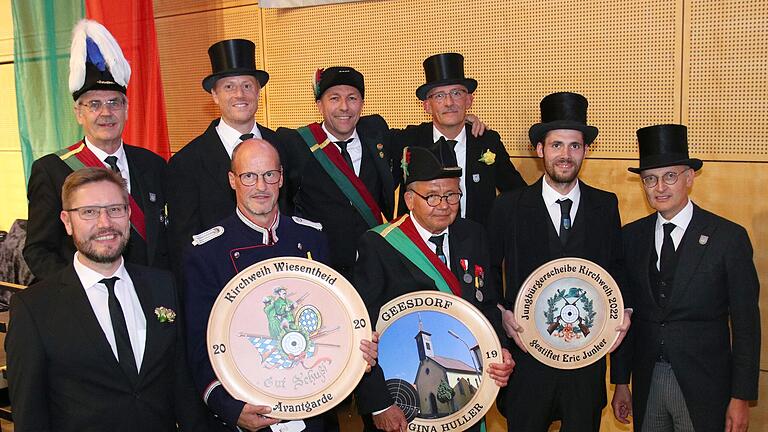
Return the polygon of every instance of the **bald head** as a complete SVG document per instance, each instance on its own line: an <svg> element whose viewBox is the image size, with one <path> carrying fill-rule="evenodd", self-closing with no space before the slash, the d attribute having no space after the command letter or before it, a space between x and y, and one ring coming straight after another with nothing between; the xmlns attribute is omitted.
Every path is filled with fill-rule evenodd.
<svg viewBox="0 0 768 432"><path fill-rule="evenodd" d="M251 138L238 144L233 151L230 170L234 172L239 172L236 168L236 162L249 159L256 157L263 158L275 158L278 167L281 163L279 154L275 146L271 143L262 139Z"/></svg>
<svg viewBox="0 0 768 432"><path fill-rule="evenodd" d="M229 178L230 186L235 190L238 209L250 220L259 226L268 227L273 222L277 211L277 201L280 188L283 182L279 153L273 145L267 141L259 139L249 139L239 144L233 152Z"/></svg>

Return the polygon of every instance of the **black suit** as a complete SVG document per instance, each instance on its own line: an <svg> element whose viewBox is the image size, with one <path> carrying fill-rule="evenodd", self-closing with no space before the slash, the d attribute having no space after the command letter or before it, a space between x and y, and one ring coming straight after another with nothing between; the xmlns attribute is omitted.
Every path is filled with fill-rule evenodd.
<svg viewBox="0 0 768 432"><path fill-rule="evenodd" d="M487 226L489 213L497 194L497 190L501 192L510 191L527 185L512 163L509 155L497 132L487 129L481 137L474 137L471 132L471 125L467 124L465 128L467 141L466 146L466 165L462 166L465 183L466 208L465 217ZM434 143L433 138L433 122L426 122L419 125L412 125L403 130L393 130L391 138L393 144L397 144L401 150L405 146L430 146ZM481 155L488 150L495 154L495 162L490 165L480 161ZM405 205L400 205L400 214L406 213L407 209ZM405 188L401 186L401 194L405 192Z"/></svg>
<svg viewBox="0 0 768 432"><path fill-rule="evenodd" d="M230 187L228 176L231 164L231 160L215 128L221 119L215 119L203 134L197 137L177 152L169 161L167 176L167 187L171 253L175 270L180 274L181 260L185 249L191 245L193 235L203 232L234 212L236 203L234 190ZM257 125L263 138L277 146L274 131Z"/></svg>
<svg viewBox="0 0 768 432"><path fill-rule="evenodd" d="M505 300L507 309L512 309L520 286L535 269L549 261L563 257L578 257L593 261L607 270L621 287L623 279L622 246L618 202L615 194L595 189L580 181L581 198L568 242L563 248L542 197L543 176L537 183L517 191L501 195L495 204L490 220L492 274L500 281L504 265L506 293ZM579 418L565 430L588 431L597 422L595 430L599 429L600 411L606 402L605 373L605 359L588 366L573 370L560 370L544 365L512 343L512 355L516 362L516 367L500 403L500 411L507 417L510 430L545 430L554 418L571 415L563 411L555 395L563 385L578 385L591 390L571 397L567 408L589 418L585 420Z"/></svg>
<svg viewBox="0 0 768 432"><path fill-rule="evenodd" d="M306 143L295 129L278 128L278 138L282 144L285 181L283 192L288 203L293 206L293 212L297 215L310 220L321 223L330 243L331 251L331 266L349 278L355 261L357 240L365 231L371 228L315 158ZM387 143L388 126L382 117L375 115L362 117L355 128L362 144L362 157L359 178L375 200L386 217L391 217L394 203L394 183L392 173L393 159L398 157L390 153Z"/></svg>
<svg viewBox="0 0 768 432"><path fill-rule="evenodd" d="M8 379L16 431L175 431L177 422L184 430L207 430L205 408L194 390L186 362L181 315L172 323L160 323L154 313L155 307L162 306L180 313L177 294L171 273L130 264L126 266L145 314L147 328L145 350L138 381L134 384L118 363L99 323L72 264L12 297L9 330L5 343L8 359Z"/></svg>
<svg viewBox="0 0 768 432"><path fill-rule="evenodd" d="M354 284L366 305L368 312L375 327L381 306L393 299L406 293L424 290L437 290L435 282L378 234L369 230L360 238L359 257L354 270ZM484 286L481 290L483 294L483 302L477 300L474 282L463 281L463 272L460 262L461 258L468 260L469 270L478 264L486 273L489 268L487 240L484 229L473 221L458 218L449 228L449 250L451 271L455 274L461 285L462 293L461 297L471 303L483 313L497 330L501 332L501 315L496 305L499 301L499 293L491 278L486 278ZM368 414L389 407L394 403L386 387L382 369L377 365L370 373L364 376L356 391L359 413ZM370 430L370 416L364 416Z"/></svg>
<svg viewBox="0 0 768 432"><path fill-rule="evenodd" d="M23 253L26 262L37 280L42 280L71 263L75 252L74 244L59 219L59 215L62 209L61 194L62 186L67 176L72 173L72 169L55 154L49 154L37 160L33 163L28 185L28 217L27 238ZM144 213L146 229L146 243L135 230L131 228L131 238L124 254L126 261L139 264L162 268L168 268L168 250L165 217L165 195L163 187L166 164L161 157L148 150L124 144L125 155L128 162L132 196Z"/></svg>
<svg viewBox="0 0 768 432"><path fill-rule="evenodd" d="M660 307L654 298L650 284L649 271L656 261L654 234L657 217L656 213L626 225L623 232L628 281L627 287L633 300L632 324L627 339L612 358L611 371L612 383L627 384L632 377L633 415L636 430L641 430L652 374L663 340L665 349L664 356L672 366L696 431L724 431L726 409L731 397L746 400L757 400L760 348L759 283L752 257L752 247L746 231L740 226L694 205L693 216L677 249L678 262L674 275L673 288L666 307Z"/></svg>

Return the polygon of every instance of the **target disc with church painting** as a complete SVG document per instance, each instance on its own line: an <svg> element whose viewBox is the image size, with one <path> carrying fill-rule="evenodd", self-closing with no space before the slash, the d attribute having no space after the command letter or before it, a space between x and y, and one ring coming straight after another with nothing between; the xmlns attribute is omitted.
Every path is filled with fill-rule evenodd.
<svg viewBox="0 0 768 432"><path fill-rule="evenodd" d="M400 296L381 307L376 328L380 334L378 361L383 371L387 387L395 402L403 411L409 422L409 430L425 430L456 431L465 430L482 419L495 400L499 387L487 374L488 364L502 362L501 347L495 330L481 312L468 302L451 294L434 291L420 291Z"/></svg>
<svg viewBox="0 0 768 432"><path fill-rule="evenodd" d="M560 369L575 369L594 363L607 354L619 334L615 329L623 323L623 300L617 284L607 271L591 261L578 258L561 258L544 264L529 275L519 291L515 303L514 314L519 325L523 327L520 337L525 344L529 353L542 363Z"/></svg>
<svg viewBox="0 0 768 432"><path fill-rule="evenodd" d="M209 358L218 378L233 397L254 405L267 405L273 409L269 416L280 419L304 419L327 411L343 401L358 384L367 366L359 347L362 339L371 340L372 331L366 308L353 286L335 270L318 262L296 257L284 257L262 261L247 268L235 276L222 290L214 305L210 316L207 335Z"/></svg>

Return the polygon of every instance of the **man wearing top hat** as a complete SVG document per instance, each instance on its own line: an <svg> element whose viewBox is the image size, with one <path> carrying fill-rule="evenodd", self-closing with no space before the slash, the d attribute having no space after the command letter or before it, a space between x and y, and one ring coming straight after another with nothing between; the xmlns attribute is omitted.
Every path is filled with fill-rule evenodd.
<svg viewBox="0 0 768 432"><path fill-rule="evenodd" d="M164 268L168 266L168 249L166 236L165 199L163 188L165 161L151 151L123 143L122 136L128 110L127 88L131 70L117 42L105 27L94 20L81 20L74 29L71 50L69 87L74 99L74 116L83 129L84 138L76 143L55 153L44 156L33 163L28 184L28 229L23 255L36 280L42 280L71 264L76 248L62 224L51 223L51 217L62 211L61 191L65 178L75 170L85 167L107 167L120 174L126 181L130 194L131 216L131 236L123 255L127 262Z"/></svg>
<svg viewBox="0 0 768 432"><path fill-rule="evenodd" d="M479 137L467 132L473 127L466 121L467 110L472 106L474 92L478 84L475 79L464 77L464 57L457 53L444 53L430 56L423 62L426 78L426 83L417 88L416 95L423 103L425 112L432 116L432 121L414 125L393 133L393 142L403 146L422 146L443 140L453 147L458 165L463 170L460 179L460 186L464 194L460 203L460 217L467 218L486 225L489 212L498 191L503 192L526 186L525 182L514 167L498 133L492 130L487 130Z"/></svg>
<svg viewBox="0 0 768 432"><path fill-rule="evenodd" d="M348 278L355 260L357 239L367 230L381 224L385 218L391 218L394 204L394 184L392 170L399 156L390 153L387 124L380 115L361 116L365 92L363 75L351 67L338 66L318 70L315 75L314 95L318 109L323 118L322 123L313 123L298 129L279 128L277 133L282 144L285 185L284 191L295 215L321 223L329 241L331 254L331 266Z"/></svg>
<svg viewBox="0 0 768 432"><path fill-rule="evenodd" d="M475 222L457 217L459 204L462 193L458 183L462 170L457 166L451 149L443 142L430 149L423 147L408 147L404 152L405 189L405 202L410 212L391 222L368 231L359 239L359 257L354 270L354 282L375 324L381 306L393 299L404 294L421 290L441 290L461 297L480 309L499 332L500 340L506 340L501 329L501 316L496 306L499 300L497 286L485 276L489 267L487 242L484 228ZM361 382L356 392L358 407L364 419L366 430L407 431L407 421L402 411L394 402L387 389L382 369L377 365ZM505 386L514 365L508 350L503 348L502 363L489 364L489 375L501 386ZM480 430L478 424L470 430Z"/></svg>
<svg viewBox="0 0 768 432"><path fill-rule="evenodd" d="M547 430L554 419L562 419L561 431L599 431L602 408L606 405L605 359L579 369L561 370L544 365L528 354L517 333L522 330L515 321L512 309L520 286L536 268L556 258L575 257L591 260L608 270L621 288L623 280L621 229L617 198L614 194L591 187L578 178L583 159L598 133L598 129L587 124L587 99L579 94L562 92L548 95L540 102L541 122L532 126L529 131L529 138L544 166L545 174L533 185L500 196L495 203L490 219L492 276L500 282L503 269L507 293L501 306L506 333L514 340L512 355L517 364L516 371L500 399L499 408L507 419L510 431L538 432ZM624 324L618 344L629 324L629 313L625 311Z"/></svg>
<svg viewBox="0 0 768 432"><path fill-rule="evenodd" d="M611 379L617 386L612 403L615 417L624 424L632 414L636 431L747 431L749 417L748 401L757 399L760 347L759 282L753 260L753 250L747 233L743 227L698 207L688 197L696 173L703 165L701 160L689 157L686 126L681 125L655 125L637 130L641 166L628 170L639 175L648 203L656 212L627 225L623 229L628 292L633 310L633 324L626 341L612 358ZM629 388L630 377L632 381L632 395Z"/></svg>
<svg viewBox="0 0 768 432"><path fill-rule="evenodd" d="M200 233L231 214L235 208L235 195L229 184L228 175L232 153L236 145L248 138L264 139L272 143L276 143L274 132L256 123L254 116L257 110L260 92L269 80L268 72L257 69L255 63L255 44L249 40L231 39L215 43L208 50L213 72L202 80L203 89L210 94L220 111L221 117L212 121L206 131L177 152L169 161L167 181L169 218L171 235L173 265L178 269L183 251L191 245L193 235Z"/></svg>

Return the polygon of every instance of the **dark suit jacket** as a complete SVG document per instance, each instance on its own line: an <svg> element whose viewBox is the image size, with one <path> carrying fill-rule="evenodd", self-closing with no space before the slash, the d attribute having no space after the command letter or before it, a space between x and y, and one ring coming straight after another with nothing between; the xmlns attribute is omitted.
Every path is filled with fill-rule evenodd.
<svg viewBox="0 0 768 432"><path fill-rule="evenodd" d="M519 190L501 195L496 201L490 218L492 274L500 284L503 266L505 277L505 301L507 309L513 309L519 288L532 271L551 260L567 256L589 259L607 270L622 288L624 279L620 218L617 197L612 193L593 188L580 181L581 196L570 239L565 248L552 249L549 238L557 235L542 198L542 177L535 184ZM558 370L544 365L519 349L516 344L511 343L513 357L517 363L513 377L504 391L515 395L526 394L525 385L531 382L550 382L560 375L567 374L596 377L594 394L580 395L574 402L583 403L586 409L593 409L604 406L606 402L605 375L605 359L584 368L567 371ZM508 406L499 408L503 411L525 408ZM533 380L529 382L521 382L523 378ZM583 239L579 243L574 239Z"/></svg>
<svg viewBox="0 0 768 432"><path fill-rule="evenodd" d="M283 164L285 175L285 183L282 191L296 215L323 224L323 230L328 237L331 249L331 265L349 277L349 271L354 264L358 237L370 228L362 217L311 153L308 146L295 129L279 128L277 132L283 151ZM388 127L383 118L377 115L362 117L357 125L357 133L360 138L364 153L359 177L366 186L387 218L391 218L394 200L394 183L392 173L393 159L398 157L390 153L390 148L387 143Z"/></svg>
<svg viewBox="0 0 768 432"><path fill-rule="evenodd" d="M372 323L376 324L381 306L393 299L406 293L424 290L437 290L434 282L377 233L368 230L360 239L358 260L354 270L354 284L366 305ZM489 266L487 241L484 229L473 221L458 218L449 228L449 251L451 263L450 268L459 280L462 288L462 298L470 302L486 316L497 331L501 332L501 315L496 305L499 301L497 288L489 278L485 279L482 302L477 300L474 282L464 282L460 259L467 259L470 270L476 265L481 266L487 275ZM389 407L393 402L386 387L382 369L378 365L369 373L364 376L356 392L359 413L368 414Z"/></svg>
<svg viewBox="0 0 768 432"><path fill-rule="evenodd" d="M46 278L71 263L75 252L75 246L58 217L62 209L61 194L62 186L66 178L73 170L55 154L49 154L37 160L33 163L28 185L28 217L27 238L23 253L25 260L38 281ZM138 233L132 229L131 234L132 239L124 255L126 261L161 268L167 268L169 264L165 216L165 195L163 186L166 164L161 157L146 149L124 144L131 182L131 195L144 212L146 225L146 250L132 251L135 238L138 238Z"/></svg>
<svg viewBox="0 0 768 432"><path fill-rule="evenodd" d="M641 430L652 372L660 348L659 341L664 340L666 356L671 364L683 393L696 431L724 431L726 409L731 397L746 400L757 400L760 348L759 283L752 257L752 246L744 228L694 205L693 216L677 249L678 261L668 305L661 309L655 301L649 279L651 260L655 260L654 232L657 214L652 214L623 227L628 280L627 289L631 291L633 302L632 324L627 339L612 358L611 373L613 383L628 383L631 375L633 387L633 416L636 430Z"/></svg>
<svg viewBox="0 0 768 432"><path fill-rule="evenodd" d="M497 190L501 192L510 191L527 185L512 163L509 155L497 132L489 129L480 137L474 137L471 132L471 125L465 125L467 139L466 166L462 167L464 171L466 189L464 193L466 197L467 208L465 213L467 219L473 220L487 227L489 213L497 194ZM399 160L404 146L430 146L434 143L433 138L433 122L426 122L419 125L408 126L405 130L392 130L391 142L399 146L399 152L395 153ZM494 164L489 165L479 161L483 153L489 150L496 155ZM405 214L408 210L401 199L400 214ZM401 193L405 192L405 188L401 186ZM473 180L478 177L478 181Z"/></svg>
<svg viewBox="0 0 768 432"><path fill-rule="evenodd" d="M130 264L126 264L146 317L147 335L144 356L136 385L124 372L113 353L72 264L12 297L9 329L5 343L8 359L8 377L15 427L19 431L175 431L177 422L185 430L207 430L205 408L194 390L185 358L181 311L172 276L168 272ZM178 314L174 323L160 323L153 312L158 305L170 308Z"/></svg>
<svg viewBox="0 0 768 432"><path fill-rule="evenodd" d="M194 139L180 150L169 160L166 187L167 192L172 265L179 275L184 250L191 245L193 235L203 232L234 212L236 203L234 190L231 189L228 178L231 160L215 129L221 119L215 119L209 126L204 133ZM263 138L277 146L274 131L258 125Z"/></svg>

